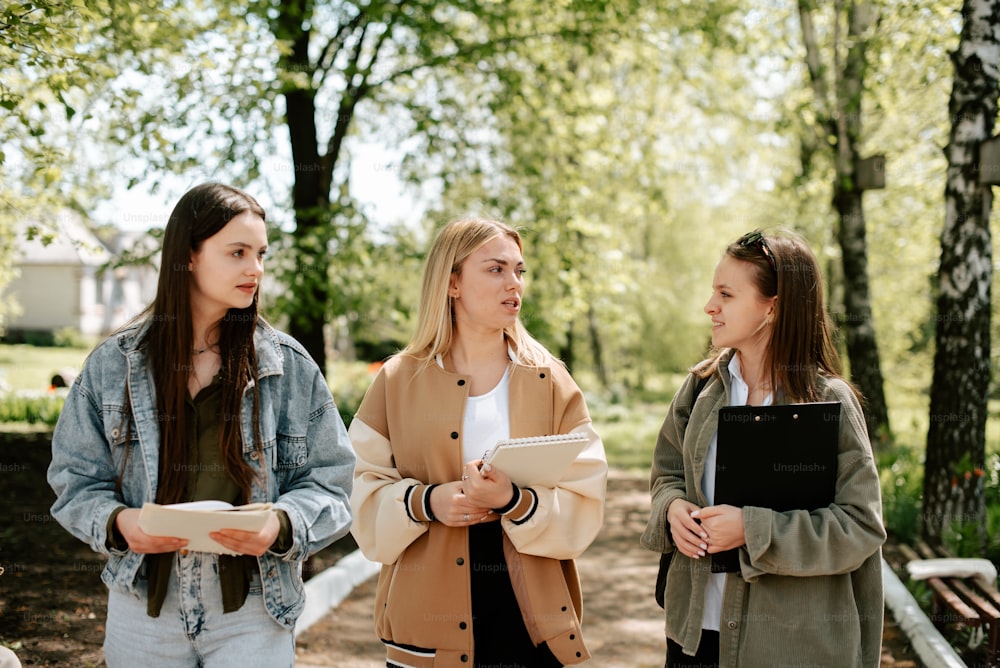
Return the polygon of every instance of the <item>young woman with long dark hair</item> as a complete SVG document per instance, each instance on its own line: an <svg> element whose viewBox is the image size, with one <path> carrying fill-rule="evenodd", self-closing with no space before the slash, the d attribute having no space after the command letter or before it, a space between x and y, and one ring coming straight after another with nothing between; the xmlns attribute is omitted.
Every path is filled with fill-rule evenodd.
<svg viewBox="0 0 1000 668"><path fill-rule="evenodd" d="M717 266L705 312L711 318L713 355L696 365L672 401L655 447L651 476L652 512L641 542L648 549L672 555L666 579L665 602L668 667L844 666L873 668L879 664L883 610L880 548L886 537L882 516L879 480L858 396L843 376L823 298L823 285L815 256L801 239L791 235L769 235L755 230L729 245ZM809 402L841 402L834 501L822 508L785 511L714 503L719 412L724 406L786 404ZM712 572L712 555L735 549L739 550L739 572Z"/></svg>
<svg viewBox="0 0 1000 668"><path fill-rule="evenodd" d="M108 666L240 666L293 666L294 658L293 626L304 606L301 562L348 531L354 456L342 421L321 371L296 340L274 329L258 315L259 292L268 244L264 209L247 193L224 184L208 183L192 188L178 201L165 228L156 297L140 316L97 346L71 388L54 434L49 480L57 496L52 515L72 533L109 559L102 576L110 591L104 650ZM235 555L188 551L184 538L147 535L137 523L144 502L167 504L210 499L237 504L272 502L266 525L257 533L224 528L210 537Z"/></svg>

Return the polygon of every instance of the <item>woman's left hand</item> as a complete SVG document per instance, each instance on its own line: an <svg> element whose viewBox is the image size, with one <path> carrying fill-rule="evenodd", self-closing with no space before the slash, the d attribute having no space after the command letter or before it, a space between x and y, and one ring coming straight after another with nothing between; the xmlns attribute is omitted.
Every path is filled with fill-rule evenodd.
<svg viewBox="0 0 1000 668"><path fill-rule="evenodd" d="M744 546L746 542L742 509L731 505L717 505L702 508L692 512L691 516L701 521L701 526L709 536L706 540L708 553L712 554Z"/></svg>
<svg viewBox="0 0 1000 668"><path fill-rule="evenodd" d="M511 502L514 493L511 480L507 475L498 469L482 465L481 459L468 462L465 466L462 482L464 493L470 502L488 508L502 508Z"/></svg>
<svg viewBox="0 0 1000 668"><path fill-rule="evenodd" d="M224 529L208 534L211 538L225 547L237 553L255 556L262 556L273 545L278 536L280 529L280 523L277 513L272 510L265 525L259 532L255 532L233 529Z"/></svg>

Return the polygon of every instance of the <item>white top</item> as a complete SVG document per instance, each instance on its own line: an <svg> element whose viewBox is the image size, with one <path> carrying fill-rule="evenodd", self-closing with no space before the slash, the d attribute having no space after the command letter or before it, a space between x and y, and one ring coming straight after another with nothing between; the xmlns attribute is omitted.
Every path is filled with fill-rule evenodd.
<svg viewBox="0 0 1000 668"><path fill-rule="evenodd" d="M468 397L464 413L462 437L463 462L467 462L479 459L500 440L510 438L510 406L509 401L510 367L509 364L502 377L496 386L485 394ZM516 362L515 352L508 346L508 355L511 360ZM443 369L443 362L439 355L435 360Z"/></svg>
<svg viewBox="0 0 1000 668"><path fill-rule="evenodd" d="M510 367L508 366L498 384L487 393L477 396L470 396L467 401L464 416L462 445L464 462L479 459L500 440L510 438L510 416L509 401Z"/></svg>
<svg viewBox="0 0 1000 668"><path fill-rule="evenodd" d="M727 573L711 573L705 592L705 604L702 622L702 629L720 631L723 595ZM715 479L717 455L718 432L716 431L711 440L706 455L705 466L702 481L702 489L709 506L714 504ZM741 374L741 367L738 355L734 355L729 362L731 385L729 405L739 406L747 404L749 388ZM764 399L762 405L771 405L774 396L770 392ZM701 560L710 560L712 555L706 554Z"/></svg>

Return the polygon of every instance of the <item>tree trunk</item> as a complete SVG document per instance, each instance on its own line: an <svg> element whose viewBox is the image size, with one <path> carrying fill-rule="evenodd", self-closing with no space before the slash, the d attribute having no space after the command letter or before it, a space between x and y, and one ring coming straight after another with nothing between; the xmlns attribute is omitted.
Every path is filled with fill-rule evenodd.
<svg viewBox="0 0 1000 668"><path fill-rule="evenodd" d="M841 249L844 287L844 314L841 325L845 333L851 378L865 398L864 410L869 437L875 445L888 440L891 434L884 391L879 352L872 315L868 270L865 221L862 200L863 191L856 184L855 169L859 159L862 101L867 61L868 32L876 18L870 2L848 2L846 10L847 36L842 44L841 25L844 3L839 0L834 4L833 68L834 92L829 91L813 20L814 0L799 0L800 22L806 54L805 60L813 89L820 132L834 147L834 172L833 205L838 215L837 237ZM844 61L839 57L842 51L846 53Z"/></svg>
<svg viewBox="0 0 1000 668"><path fill-rule="evenodd" d="M309 84L291 84L283 93L293 161L293 203L296 227L292 245L293 269L285 278L289 290L294 291L295 312L290 315L289 333L302 344L325 374L327 362L325 328L328 319L331 285L331 244L335 231L331 199L334 172L358 102L370 92L367 80L389 31L378 37L370 55L364 53L367 17L363 11L338 30L338 34L357 29L357 41L347 54L347 68L356 75L347 82L338 102L336 121L325 146L321 145L317 125L316 91L313 80L321 67L310 56L310 23L304 20L314 9L310 0L288 0L281 3L279 13L272 21L272 30L277 38L290 42L292 47L282 58L280 67L283 71L308 75ZM367 66L361 67L361 60L368 57Z"/></svg>
<svg viewBox="0 0 1000 668"><path fill-rule="evenodd" d="M575 363L575 342L572 324L569 324L566 329L566 336L565 343L559 349L559 359L565 364L567 368L572 369Z"/></svg>
<svg viewBox="0 0 1000 668"><path fill-rule="evenodd" d="M594 368L601 387L607 389L610 385L610 380L604 358L603 346L598 324L598 320L597 313L592 303L588 310L588 326L592 351Z"/></svg>
<svg viewBox="0 0 1000 668"><path fill-rule="evenodd" d="M844 317L841 326L844 331L851 378L864 396L864 411L869 436L875 446L887 440L889 424L880 365L880 356L873 323L867 262L866 230L861 191L837 187L834 198L834 205L839 215L838 239L841 250L844 288L843 293Z"/></svg>
<svg viewBox="0 0 1000 668"><path fill-rule="evenodd" d="M963 25L958 50L951 55L955 72L949 110L952 126L946 153L948 161L945 214L938 279L936 342L925 465L922 534L928 540L939 541L955 528L976 544L962 550L966 554L980 554L985 538L984 478L985 438L991 345L990 340L992 259L990 225L991 186L979 183L979 152L982 141L992 136L997 112L998 85L997 67L1000 62L1000 0L966 0L963 5Z"/></svg>
<svg viewBox="0 0 1000 668"><path fill-rule="evenodd" d="M329 233L325 228L323 214L329 209L329 191L323 191L321 173L322 161L318 151L315 128L315 101L310 92L296 90L285 95L294 167L293 200L296 228L293 245L294 269L289 278L296 295L297 311L290 316L289 333L300 342L314 359L322 372L326 373L326 352L324 332L329 286L328 274L329 262L325 240Z"/></svg>
<svg viewBox="0 0 1000 668"><path fill-rule="evenodd" d="M328 208L329 196L328 179L323 178L324 160L319 151L316 118L315 89L310 85L289 86L283 93L293 164L293 203L296 227L292 247L294 269L284 278L296 297L297 308L290 318L289 333L303 345L325 375L326 363L324 328L328 286L327 276L329 263L325 249L319 241L322 237L323 212ZM290 42L291 48L281 59L279 68L287 72L312 73L315 69L310 59L310 33L302 21L311 9L309 0L291 0L281 3L279 13L272 20L271 27L276 37Z"/></svg>

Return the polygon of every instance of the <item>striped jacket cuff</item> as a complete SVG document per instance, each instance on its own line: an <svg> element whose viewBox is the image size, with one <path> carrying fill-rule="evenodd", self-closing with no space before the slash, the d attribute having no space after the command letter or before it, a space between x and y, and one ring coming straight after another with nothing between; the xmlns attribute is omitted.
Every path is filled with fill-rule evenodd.
<svg viewBox="0 0 1000 668"><path fill-rule="evenodd" d="M431 509L430 502L430 496L432 491L437 485L429 485L417 484L408 488L404 496L404 506L409 517L412 521L419 522L432 522L436 520Z"/></svg>
<svg viewBox="0 0 1000 668"><path fill-rule="evenodd" d="M522 524L530 519L535 512L538 506L538 501L537 496L534 490L530 488L526 488L522 489L514 486L514 496L511 501L503 508L497 509L494 511L507 518L515 524Z"/></svg>

